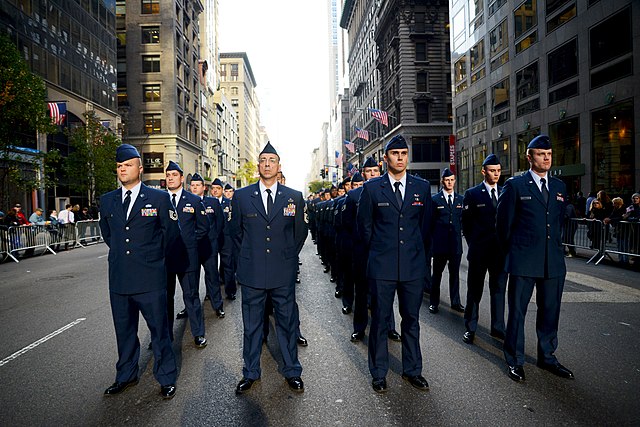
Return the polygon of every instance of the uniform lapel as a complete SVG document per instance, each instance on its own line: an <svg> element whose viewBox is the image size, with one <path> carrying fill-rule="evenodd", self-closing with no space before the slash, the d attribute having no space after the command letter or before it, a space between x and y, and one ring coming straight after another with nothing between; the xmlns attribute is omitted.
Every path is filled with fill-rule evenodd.
<svg viewBox="0 0 640 427"><path fill-rule="evenodd" d="M276 196L274 200L274 206L273 211L269 213L269 222L271 222L278 212L281 212L288 201L289 196L287 192L283 190L279 184L277 187L278 188Z"/></svg>
<svg viewBox="0 0 640 427"><path fill-rule="evenodd" d="M141 212L142 207L145 202L146 196L144 191L144 187L141 187L137 198L133 201L133 205L127 221L128 222L130 221Z"/></svg>
<svg viewBox="0 0 640 427"><path fill-rule="evenodd" d="M120 191L118 195L118 196L113 198L113 207L112 212L116 212L116 215L120 217L123 221L126 221L125 212L124 214L122 200L123 195L124 187L120 187Z"/></svg>
<svg viewBox="0 0 640 427"><path fill-rule="evenodd" d="M382 193L387 197L394 206L400 211L402 207L398 205L394 190L391 186L388 174L386 173L381 180Z"/></svg>
<svg viewBox="0 0 640 427"><path fill-rule="evenodd" d="M407 173L406 185L403 202L401 210L408 206L412 203L413 199L414 183L413 181Z"/></svg>
<svg viewBox="0 0 640 427"><path fill-rule="evenodd" d="M526 183L529 188L530 193L542 204L546 207L547 205L544 201L542 194L539 188L531 175L531 172L528 171L526 174Z"/></svg>
<svg viewBox="0 0 640 427"><path fill-rule="evenodd" d="M265 220L269 220L261 197L260 190L258 183L256 183L251 194L251 200L254 207L256 211L262 215Z"/></svg>

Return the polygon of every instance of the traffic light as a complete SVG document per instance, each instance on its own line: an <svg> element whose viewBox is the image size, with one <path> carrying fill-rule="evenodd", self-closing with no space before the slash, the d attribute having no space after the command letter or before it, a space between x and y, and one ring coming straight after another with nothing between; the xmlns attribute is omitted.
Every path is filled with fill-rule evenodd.
<svg viewBox="0 0 640 427"><path fill-rule="evenodd" d="M325 177L325 170L323 167L320 171L320 175L323 180Z"/></svg>
<svg viewBox="0 0 640 427"><path fill-rule="evenodd" d="M329 177L329 172L328 167L325 167L324 170L324 177L327 178Z"/></svg>

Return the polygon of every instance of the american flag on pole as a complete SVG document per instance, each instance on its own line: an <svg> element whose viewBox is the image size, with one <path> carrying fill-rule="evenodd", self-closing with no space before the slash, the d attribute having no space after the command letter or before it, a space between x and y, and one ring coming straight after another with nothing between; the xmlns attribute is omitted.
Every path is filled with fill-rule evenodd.
<svg viewBox="0 0 640 427"><path fill-rule="evenodd" d="M344 143L347 150L351 153L355 153L355 145L353 142L346 140L345 139Z"/></svg>
<svg viewBox="0 0 640 427"><path fill-rule="evenodd" d="M369 141L369 134L367 130L361 129L357 127L356 126L356 131L357 137L361 138L367 141Z"/></svg>
<svg viewBox="0 0 640 427"><path fill-rule="evenodd" d="M343 162L343 157L342 153L336 150L335 152L336 162L337 165L341 165Z"/></svg>
<svg viewBox="0 0 640 427"><path fill-rule="evenodd" d="M347 165L347 172L348 176L352 176L357 170L352 163L348 162Z"/></svg>
<svg viewBox="0 0 640 427"><path fill-rule="evenodd" d="M53 124L58 125L62 125L66 118L66 103L62 102L48 102L48 108L50 112L51 119Z"/></svg>
<svg viewBox="0 0 640 427"><path fill-rule="evenodd" d="M369 108L369 110L374 119L383 124L384 126L388 126L388 116L387 112L381 110Z"/></svg>

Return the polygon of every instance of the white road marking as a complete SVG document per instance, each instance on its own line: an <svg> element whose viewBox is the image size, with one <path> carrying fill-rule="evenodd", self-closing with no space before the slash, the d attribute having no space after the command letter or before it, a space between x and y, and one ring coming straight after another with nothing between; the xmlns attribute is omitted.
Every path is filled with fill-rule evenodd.
<svg viewBox="0 0 640 427"><path fill-rule="evenodd" d="M99 256L96 258L100 259L108 256L108 254L103 255Z"/></svg>
<svg viewBox="0 0 640 427"><path fill-rule="evenodd" d="M55 331L40 339L25 347L0 361L0 367L17 358L23 354L54 337L59 334L72 327L87 319L85 318L79 318L72 322Z"/></svg>
<svg viewBox="0 0 640 427"><path fill-rule="evenodd" d="M597 292L563 292L562 302L599 302L622 303L636 303L640 302L640 290L627 286L622 285L606 280L598 278L585 274L573 272L567 272L566 279L573 282L593 288L598 289Z"/></svg>

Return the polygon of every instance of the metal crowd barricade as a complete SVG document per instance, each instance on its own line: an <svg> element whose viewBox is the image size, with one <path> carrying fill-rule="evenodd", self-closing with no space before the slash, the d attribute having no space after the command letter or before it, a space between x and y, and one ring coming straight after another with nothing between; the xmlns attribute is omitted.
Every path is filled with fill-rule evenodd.
<svg viewBox="0 0 640 427"><path fill-rule="evenodd" d="M563 232L563 245L569 247L577 248L589 251L595 251L594 255L586 262L589 263L596 259L595 265L602 261L605 255L604 251L605 229L603 222L595 219L589 219L571 218L566 221Z"/></svg>
<svg viewBox="0 0 640 427"><path fill-rule="evenodd" d="M616 223L607 225L608 229L605 234L606 238L603 243L603 251L605 255L612 259L611 254L617 254L620 262L625 263L629 263L629 257L640 257L640 223L636 222L621 221Z"/></svg>
<svg viewBox="0 0 640 427"><path fill-rule="evenodd" d="M61 245L64 245L66 250L70 244L72 248L77 246L76 233L76 227L74 223L65 223L63 224L59 224L50 228L50 242L49 246L54 248L55 250L59 250Z"/></svg>
<svg viewBox="0 0 640 427"><path fill-rule="evenodd" d="M99 243L102 239L101 233L99 225L99 220L86 220L84 221L78 221L75 223L76 229L76 236L77 244L83 247L93 243Z"/></svg>
<svg viewBox="0 0 640 427"><path fill-rule="evenodd" d="M22 256L28 254L36 254L36 250L39 250L41 254L48 250L55 254L55 253L49 246L49 234L45 226L41 225L25 225L21 226L11 226L8 230L8 237L10 250L9 254L14 261L19 262L14 255Z"/></svg>
<svg viewBox="0 0 640 427"><path fill-rule="evenodd" d="M17 260L11 253L10 241L9 236L9 227L0 224L0 262L4 262L7 257L11 257L13 260L17 262Z"/></svg>

